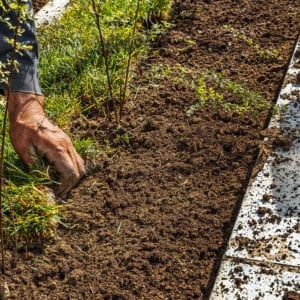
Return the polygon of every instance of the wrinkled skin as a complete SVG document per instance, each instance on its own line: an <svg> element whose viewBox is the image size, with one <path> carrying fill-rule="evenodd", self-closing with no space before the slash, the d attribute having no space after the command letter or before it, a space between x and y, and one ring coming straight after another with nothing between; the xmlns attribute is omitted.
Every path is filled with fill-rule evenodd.
<svg viewBox="0 0 300 300"><path fill-rule="evenodd" d="M51 122L45 114L43 109L44 101L44 97L28 93L14 92L10 92L9 95L8 107L10 124L10 129L9 133L12 145L23 161L29 168L33 166L34 162L34 156L36 152L46 157L49 162L53 163L60 176L60 185L56 192L57 196L64 198L67 194L80 180L85 173L84 162L75 150L69 137L56 125Z"/></svg>

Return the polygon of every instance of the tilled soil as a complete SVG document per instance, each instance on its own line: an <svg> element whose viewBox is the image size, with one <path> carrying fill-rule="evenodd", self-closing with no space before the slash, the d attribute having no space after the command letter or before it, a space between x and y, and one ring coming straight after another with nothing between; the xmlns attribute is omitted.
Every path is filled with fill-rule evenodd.
<svg viewBox="0 0 300 300"><path fill-rule="evenodd" d="M70 195L66 225L58 228L56 240L39 251L28 252L26 259L21 254L16 266L8 268L5 278L13 296L18 299L204 299L208 297L254 165L264 135L262 131L268 122L269 112L265 111L255 115L251 113L242 115L207 106L195 112L194 116L186 117L186 110L197 101L191 81L204 70L224 71L227 78L243 83L252 90L260 92L272 103L276 100L290 56L298 34L296 18L297 0L257 1L236 0L206 1L183 0L175 2L171 21L173 25L155 43L149 55L137 67L137 75L132 88L138 87L137 97L128 103L122 131L117 132L95 112L89 117L89 121L74 122L73 132L96 137L100 145L111 145L106 148L107 155L102 155L89 175ZM225 29L223 25L230 25L263 49L279 49L279 57L271 59L259 55L252 43Z"/></svg>
<svg viewBox="0 0 300 300"><path fill-rule="evenodd" d="M35 12L41 9L48 1L49 0L32 0L33 5L34 9Z"/></svg>

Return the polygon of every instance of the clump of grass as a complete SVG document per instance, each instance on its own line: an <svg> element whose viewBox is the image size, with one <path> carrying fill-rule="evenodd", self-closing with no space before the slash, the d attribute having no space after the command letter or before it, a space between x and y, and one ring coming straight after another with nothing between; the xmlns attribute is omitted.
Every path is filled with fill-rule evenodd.
<svg viewBox="0 0 300 300"><path fill-rule="evenodd" d="M61 206L48 203L47 191L41 187L38 188L35 184L32 183L23 185L16 185L11 181L9 181L4 189L3 214L3 224L5 237L7 241L31 242L39 239L46 238L52 235L54 231L56 222L59 222L61 215Z"/></svg>
<svg viewBox="0 0 300 300"><path fill-rule="evenodd" d="M205 105L210 104L215 109L221 108L226 111L235 112L239 114L243 114L248 112L256 114L270 107L272 105L260 93L251 90L241 83L226 78L224 73L216 73L212 71L206 71L200 76L196 90L198 101L189 108L186 113L188 117L192 116L196 111Z"/></svg>

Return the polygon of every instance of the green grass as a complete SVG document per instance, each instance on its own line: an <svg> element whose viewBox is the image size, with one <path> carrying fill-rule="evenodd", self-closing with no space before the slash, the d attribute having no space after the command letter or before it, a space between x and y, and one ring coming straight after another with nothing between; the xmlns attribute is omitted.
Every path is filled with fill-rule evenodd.
<svg viewBox="0 0 300 300"><path fill-rule="evenodd" d="M47 96L47 108L52 117L58 121L61 126L68 127L69 123L73 116L83 111L87 112L91 108L99 108L110 98L108 89L103 56L98 40L99 34L95 25L95 17L92 9L86 9L86 2L78 0L73 2L73 7L67 12L59 23L51 27L42 29L39 34L41 52L40 69L42 85ZM99 7L101 25L109 58L109 69L112 80L113 94L116 99L120 99L120 90L124 83L128 57L129 43L131 36L137 1L133 0L121 1L114 0L110 1L102 1ZM134 44L132 66L136 63L141 56L146 54L149 37L144 24L165 16L170 6L169 1L153 1L141 1L140 10L138 16L138 31L133 38ZM161 32L162 26L155 23L151 27L155 27L156 33ZM57 101L61 102L61 107L57 109ZM130 71L130 79L133 75L134 71Z"/></svg>
<svg viewBox="0 0 300 300"><path fill-rule="evenodd" d="M24 184L18 186L11 182L3 192L4 199L9 199L9 201L3 201L3 212L4 216L3 220L4 228L4 234L7 240L21 241L33 241L38 238L43 238L52 235L54 231L54 226L59 220L62 213L61 206L47 203L46 191L32 183Z"/></svg>
<svg viewBox="0 0 300 300"><path fill-rule="evenodd" d="M103 104L108 101L109 95L103 57L98 41L98 34L93 11L91 1L75 0L59 22L39 30L38 35L40 46L40 70L41 82L46 98L46 110L50 118L56 122L73 140L75 148L84 158L94 158L99 151L107 152L112 151L109 145L98 146L98 143L91 138L74 138L70 130L73 120L88 112L93 108L101 113ZM53 222L58 220L61 214L60 206L49 203L47 194L41 186L52 183L48 173L47 167L41 159L35 170L28 172L14 151L7 137L6 139L5 168L4 176L6 181L3 187L3 224L5 236L9 241L32 240L38 238L45 238L53 233ZM167 24L167 20L171 6L171 0L159 0L141 1L140 10L138 16L136 34L132 38L132 29L138 0L110 1L97 1L101 19L101 24L109 57L109 68L112 79L113 92L118 102L120 95L120 90L124 83L127 66L130 38L134 39L133 57L129 80L134 76L134 66L142 56L146 55L148 46L152 39L160 33ZM3 117L4 105L0 104L0 116ZM130 97L129 90L126 97Z"/></svg>

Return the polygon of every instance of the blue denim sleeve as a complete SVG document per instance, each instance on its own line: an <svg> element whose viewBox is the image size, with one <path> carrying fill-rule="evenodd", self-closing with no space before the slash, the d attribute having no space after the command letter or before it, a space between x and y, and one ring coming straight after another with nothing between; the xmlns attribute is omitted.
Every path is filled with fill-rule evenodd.
<svg viewBox="0 0 300 300"><path fill-rule="evenodd" d="M26 19L20 21L20 25L21 32L17 38L17 42L25 46L29 46L16 54L15 59L17 61L18 67L12 74L11 91L26 92L42 95L42 93L39 81L38 66L38 45L35 30L35 26L33 17L32 0L22 0L22 5L26 5L27 15ZM8 3L17 2L16 0L4 0L2 3L2 9L0 5L0 72L0 90L8 89L7 82L7 72L9 69L12 53L12 44L7 41L14 38L14 28L17 22L17 10L8 10ZM8 26L7 21L14 26Z"/></svg>

